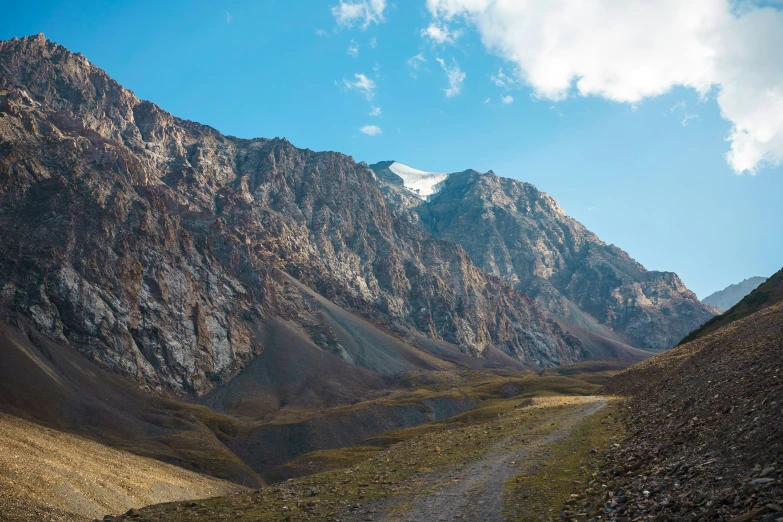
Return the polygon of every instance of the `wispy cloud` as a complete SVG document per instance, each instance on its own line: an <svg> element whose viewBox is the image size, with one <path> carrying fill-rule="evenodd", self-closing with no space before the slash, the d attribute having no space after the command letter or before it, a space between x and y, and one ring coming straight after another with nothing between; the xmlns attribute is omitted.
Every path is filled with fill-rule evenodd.
<svg viewBox="0 0 783 522"><path fill-rule="evenodd" d="M679 101L669 109L669 114L672 114L679 109L685 110L686 108L686 103L682 100L680 101Z"/></svg>
<svg viewBox="0 0 783 522"><path fill-rule="evenodd" d="M487 104L490 103L491 99L490 98L486 98L483 103Z"/></svg>
<svg viewBox="0 0 783 522"><path fill-rule="evenodd" d="M437 56L436 61L439 63L446 74L449 84L448 88L444 89L443 90L448 98L454 97L460 94L466 75L460 68L457 62L453 59L451 65L447 65L444 59Z"/></svg>
<svg viewBox="0 0 783 522"><path fill-rule="evenodd" d="M697 114L690 114L686 113L683 118L681 122L682 126L687 126L689 121L694 120L699 120L700 116Z"/></svg>
<svg viewBox="0 0 783 522"><path fill-rule="evenodd" d="M233 18L230 12L226 11L225 14L225 21L228 25L229 24L232 22Z"/></svg>
<svg viewBox="0 0 783 522"><path fill-rule="evenodd" d="M407 65L412 69L410 75L416 79L418 71L426 70L426 65L427 61L422 53L418 53L418 54L410 58L406 61Z"/></svg>
<svg viewBox="0 0 783 522"><path fill-rule="evenodd" d="M358 57L359 51L359 47L357 43L353 40L351 40L350 44L347 50L347 54L355 58Z"/></svg>
<svg viewBox="0 0 783 522"><path fill-rule="evenodd" d="M377 39L376 37L372 37L369 42L370 49L371 48L376 48L377 46Z"/></svg>
<svg viewBox="0 0 783 522"><path fill-rule="evenodd" d="M359 129L360 132L367 135L372 136L376 136L382 134L382 130L378 126L372 125L365 125Z"/></svg>
<svg viewBox="0 0 783 522"><path fill-rule="evenodd" d="M460 29L451 31L447 25L440 25L436 23L432 23L426 28L421 30L421 36L428 39L433 42L439 44L453 44L461 36L462 32Z"/></svg>
<svg viewBox="0 0 783 522"><path fill-rule="evenodd" d="M513 103L514 99L513 96L509 95L504 95L502 96L501 97L501 102L504 104L509 104Z"/></svg>
<svg viewBox="0 0 783 522"><path fill-rule="evenodd" d="M673 115L676 113L681 112L682 114L681 124L683 127L688 126L688 123L692 120L699 120L700 116L697 114L687 113L687 106L685 101L681 100L674 104L669 110L668 114Z"/></svg>
<svg viewBox="0 0 783 522"><path fill-rule="evenodd" d="M382 111L380 107L376 106L372 106L368 116L377 117L381 116Z"/></svg>
<svg viewBox="0 0 783 522"><path fill-rule="evenodd" d="M320 37L327 37L328 35L328 34L324 29L320 28L319 28L315 30L315 34Z"/></svg>
<svg viewBox="0 0 783 522"><path fill-rule="evenodd" d="M340 26L350 27L357 24L364 30L371 24L378 24L384 21L383 13L386 7L386 0L374 0L350 1L340 0L339 4L333 7L331 11L335 19Z"/></svg>
<svg viewBox="0 0 783 522"><path fill-rule="evenodd" d="M364 74L356 73L354 76L354 82L343 78L343 83L344 87L350 90L356 90L363 94L369 101L373 99L376 86L375 82Z"/></svg>
<svg viewBox="0 0 783 522"><path fill-rule="evenodd" d="M496 86L500 87L507 88L513 85L515 81L504 73L502 68L500 68L496 74L492 75L490 79Z"/></svg>

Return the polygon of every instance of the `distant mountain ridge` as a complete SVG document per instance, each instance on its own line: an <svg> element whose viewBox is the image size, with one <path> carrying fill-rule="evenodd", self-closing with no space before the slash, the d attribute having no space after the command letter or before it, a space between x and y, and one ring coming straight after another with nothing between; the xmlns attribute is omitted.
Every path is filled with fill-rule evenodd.
<svg viewBox="0 0 783 522"><path fill-rule="evenodd" d="M714 317L684 337L679 344L685 344L710 334L734 322L749 316L764 309L783 301L783 268L770 277L728 310L722 314Z"/></svg>
<svg viewBox="0 0 783 522"><path fill-rule="evenodd" d="M701 300L705 303L723 312L731 308L756 288L768 279L765 277L750 277L738 283L730 285L724 289L714 293Z"/></svg>
<svg viewBox="0 0 783 522"><path fill-rule="evenodd" d="M640 348L660 350L672 347L687 333L713 316L715 310L699 301L674 273L649 271L616 246L608 245L564 212L551 197L528 183L472 170L449 174L425 200L410 196L410 191L388 181L389 166L397 162L384 162L371 166L387 198L405 218L434 236L460 244L468 253L475 264L489 274L495 275L531 296L537 304L571 327L584 340L587 334Z"/></svg>

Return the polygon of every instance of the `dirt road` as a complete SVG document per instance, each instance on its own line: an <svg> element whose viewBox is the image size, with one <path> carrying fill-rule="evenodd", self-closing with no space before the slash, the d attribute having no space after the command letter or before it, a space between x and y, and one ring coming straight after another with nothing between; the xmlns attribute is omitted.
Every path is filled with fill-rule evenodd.
<svg viewBox="0 0 783 522"><path fill-rule="evenodd" d="M606 405L606 400L592 396L576 407L567 410L533 426L525 426L494 445L479 458L454 468L420 475L412 479L419 484L419 493L412 498L391 497L365 506L361 511L349 514L341 520L354 521L368 520L396 522L463 521L502 521L506 519L504 515L504 484L522 472L532 475L536 472L536 467L547 455L547 450L554 443L569 436L576 425L582 420L592 415Z"/></svg>

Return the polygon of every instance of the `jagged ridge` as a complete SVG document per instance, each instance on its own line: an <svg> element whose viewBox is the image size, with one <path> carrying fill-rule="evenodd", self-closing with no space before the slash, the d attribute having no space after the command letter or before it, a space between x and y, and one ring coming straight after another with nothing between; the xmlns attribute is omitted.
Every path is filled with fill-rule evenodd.
<svg viewBox="0 0 783 522"><path fill-rule="evenodd" d="M649 271L616 246L606 244L581 224L567 215L551 197L530 184L488 173L468 170L451 174L441 183L439 191L424 202L409 198L379 176L379 180L389 201L398 206L401 215L433 235L460 244L478 267L527 293L542 307L572 326L612 340L642 348L659 350L672 347L688 332L713 316L714 310L700 302L673 272ZM385 165L379 164L372 167L380 172Z"/></svg>
<svg viewBox="0 0 783 522"><path fill-rule="evenodd" d="M424 353L395 346L381 367L361 352L373 348L357 336L353 355L344 344L351 334L327 318L323 303L299 286L299 281L346 310L360 314L378 328L414 344L422 336L478 357L499 350L521 362L545 366L576 361L585 355L579 341L546 318L526 296L476 268L463 248L429 235L399 217L387 205L370 170L344 154L297 149L284 139L243 140L222 135L212 128L173 117L152 103L140 100L82 57L40 36L0 42L0 231L4 239L0 252L0 308L30 318L49 338L74 345L92 361L152 388L167 387L178 392L202 394L227 381L265 349L267 324L273 319L285 321L304 338L345 361L386 373L439 365Z"/></svg>

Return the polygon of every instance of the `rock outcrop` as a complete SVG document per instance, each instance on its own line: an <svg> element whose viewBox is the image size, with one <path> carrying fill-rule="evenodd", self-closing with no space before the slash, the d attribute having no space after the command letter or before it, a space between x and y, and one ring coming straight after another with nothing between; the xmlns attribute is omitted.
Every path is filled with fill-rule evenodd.
<svg viewBox="0 0 783 522"><path fill-rule="evenodd" d="M0 311L30 319L49 339L71 344L95 363L149 387L200 395L231 379L265 349L264 326L274 319L283 322L326 351L369 370L392 372L409 366L373 368L370 357L351 356L343 342L351 333L324 318L328 315L316 292L345 311L363 316L375 328L411 343L439 342L476 357L499 351L524 364L545 366L576 361L585 356L580 342L541 312L525 294L475 266L467 252L451 241L434 237L401 217L387 203L370 168L342 154L298 149L284 139L237 139L195 122L182 120L137 97L83 57L39 36L0 42L0 284Z"/></svg>
<svg viewBox="0 0 783 522"><path fill-rule="evenodd" d="M460 244L478 267L530 295L539 306L574 327L640 348L661 350L672 347L686 334L713 316L715 310L699 301L674 272L649 271L616 246L608 245L563 211L552 198L530 184L488 173L468 170L451 174L426 201L413 197L379 175L378 180L390 202L398 206L400 215L434 236ZM389 161L372 166L381 174L388 170Z"/></svg>

